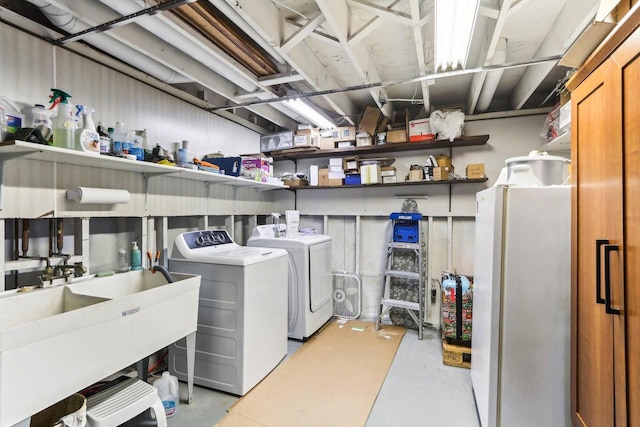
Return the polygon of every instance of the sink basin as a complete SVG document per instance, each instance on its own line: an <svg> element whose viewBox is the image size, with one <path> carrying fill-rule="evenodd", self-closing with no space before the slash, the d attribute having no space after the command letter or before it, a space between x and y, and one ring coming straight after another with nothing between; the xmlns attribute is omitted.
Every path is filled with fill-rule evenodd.
<svg viewBox="0 0 640 427"><path fill-rule="evenodd" d="M176 341L196 332L200 276L173 274L175 281L169 284L162 275L140 270L106 277L86 279L76 283L22 293L11 291L0 293L0 427L9 427L53 404L131 365Z"/></svg>

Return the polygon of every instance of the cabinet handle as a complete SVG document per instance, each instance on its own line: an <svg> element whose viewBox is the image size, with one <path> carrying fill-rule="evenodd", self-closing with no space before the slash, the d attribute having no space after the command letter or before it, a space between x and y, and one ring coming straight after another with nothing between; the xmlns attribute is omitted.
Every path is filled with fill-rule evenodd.
<svg viewBox="0 0 640 427"><path fill-rule="evenodd" d="M601 257L601 246L609 244L609 240L599 239L596 242L596 273L595 271L596 279L596 303L601 304L605 304L605 299L600 296L602 291L601 286L601 264L602 266Z"/></svg>
<svg viewBox="0 0 640 427"><path fill-rule="evenodd" d="M604 246L605 264L604 263L605 286L605 310L607 314L613 314L620 315L620 310L611 307L611 292L610 269L610 254L613 250L617 252L619 248L618 245L608 245L608 244Z"/></svg>

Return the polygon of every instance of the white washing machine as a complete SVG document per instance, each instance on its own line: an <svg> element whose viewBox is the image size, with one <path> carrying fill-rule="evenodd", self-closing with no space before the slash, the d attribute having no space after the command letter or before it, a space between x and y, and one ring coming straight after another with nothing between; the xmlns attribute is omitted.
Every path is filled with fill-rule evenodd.
<svg viewBox="0 0 640 427"><path fill-rule="evenodd" d="M238 395L244 395L274 369L287 353L288 256L286 250L280 249L239 246L233 241L225 230L207 230L182 233L175 240L169 264L169 271L201 275L199 301L194 383ZM169 347L169 371L182 380L186 380L186 351L185 340L180 340Z"/></svg>
<svg viewBox="0 0 640 427"><path fill-rule="evenodd" d="M327 235L299 235L295 237L284 237L284 230L281 237L275 237L273 225L262 225L254 228L252 234L247 243L248 246L278 248L286 249L289 254L289 293L288 324L289 338L304 339L309 337L330 319L333 314L332 287L332 262L331 237Z"/></svg>

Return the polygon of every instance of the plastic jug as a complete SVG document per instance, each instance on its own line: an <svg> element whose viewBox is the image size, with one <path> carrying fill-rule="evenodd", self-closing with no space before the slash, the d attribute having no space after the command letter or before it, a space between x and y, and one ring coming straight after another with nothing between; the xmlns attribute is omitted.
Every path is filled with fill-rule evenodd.
<svg viewBox="0 0 640 427"><path fill-rule="evenodd" d="M167 371L165 371L160 378L156 380L153 384L158 390L158 394L162 402L165 409L165 413L167 418L173 417L177 412L179 405L179 385L177 377L173 376Z"/></svg>
<svg viewBox="0 0 640 427"><path fill-rule="evenodd" d="M24 115L20 111L20 110L12 101L5 97L0 97L0 106L4 111L5 120L8 133L14 133L23 126L24 120Z"/></svg>

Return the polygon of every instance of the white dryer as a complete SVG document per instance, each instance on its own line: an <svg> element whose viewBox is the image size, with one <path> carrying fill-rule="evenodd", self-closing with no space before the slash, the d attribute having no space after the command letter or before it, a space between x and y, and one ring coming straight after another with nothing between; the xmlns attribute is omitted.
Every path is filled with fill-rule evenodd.
<svg viewBox="0 0 640 427"><path fill-rule="evenodd" d="M286 249L289 254L289 293L288 324L289 338L302 340L309 337L330 319L333 314L332 285L332 260L331 237L327 235L306 235L300 234L295 237L282 237L275 237L273 225L262 225L254 228L247 244L248 246L278 248Z"/></svg>
<svg viewBox="0 0 640 427"><path fill-rule="evenodd" d="M274 369L287 353L287 328L288 256L286 250L280 249L239 246L233 241L225 230L206 230L182 233L175 240L169 264L169 271L201 275L201 282L199 300L194 382L203 386L239 395L244 395ZM182 339L169 347L169 371L182 380L186 380L186 344Z"/></svg>

